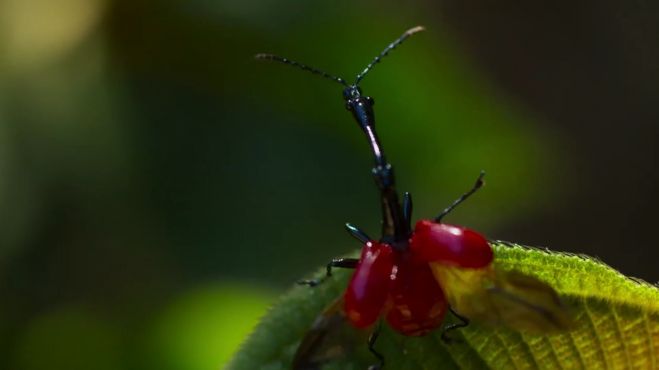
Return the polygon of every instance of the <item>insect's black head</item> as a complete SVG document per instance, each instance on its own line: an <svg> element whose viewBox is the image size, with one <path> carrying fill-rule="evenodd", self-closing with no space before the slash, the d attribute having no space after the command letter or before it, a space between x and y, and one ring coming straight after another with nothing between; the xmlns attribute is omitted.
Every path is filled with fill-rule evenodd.
<svg viewBox="0 0 659 370"><path fill-rule="evenodd" d="M343 90L343 96L346 103L346 108L349 110L354 112L357 109L361 107L368 106L368 110L374 105L374 101L371 97L367 96L363 96L360 88L356 85L352 85L347 87Z"/></svg>
<svg viewBox="0 0 659 370"><path fill-rule="evenodd" d="M374 114L373 109L374 101L371 97L363 96L360 88L356 85L347 86L343 91L343 95L347 109L351 112L358 123L364 129L368 126L373 127L374 123Z"/></svg>
<svg viewBox="0 0 659 370"><path fill-rule="evenodd" d="M347 87L343 90L343 96L347 103L348 102L352 99L358 98L361 97L362 92L360 87L356 85L352 85Z"/></svg>

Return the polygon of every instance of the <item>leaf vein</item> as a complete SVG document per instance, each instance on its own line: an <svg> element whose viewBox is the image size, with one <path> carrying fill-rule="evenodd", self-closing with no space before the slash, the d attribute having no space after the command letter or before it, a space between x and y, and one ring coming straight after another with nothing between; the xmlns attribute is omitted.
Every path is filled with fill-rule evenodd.
<svg viewBox="0 0 659 370"><path fill-rule="evenodd" d="M619 321L619 314L617 310L615 303L614 305L611 305L611 309L614 320L616 330L620 339L625 355L626 363L628 368L632 368L632 366L630 354L624 334Z"/></svg>

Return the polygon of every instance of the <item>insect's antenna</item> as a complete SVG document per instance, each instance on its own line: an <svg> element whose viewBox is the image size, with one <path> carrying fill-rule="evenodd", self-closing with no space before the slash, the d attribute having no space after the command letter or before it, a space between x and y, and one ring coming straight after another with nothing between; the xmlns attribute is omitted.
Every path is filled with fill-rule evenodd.
<svg viewBox="0 0 659 370"><path fill-rule="evenodd" d="M286 58L282 57L272 54L261 53L255 55L255 59L260 60L268 60L275 61L290 65L310 72L324 77L339 83L348 88L348 85L343 78L334 76L327 73L323 71Z"/></svg>
<svg viewBox="0 0 659 370"><path fill-rule="evenodd" d="M358 85L364 77L382 58L386 56L394 49L406 40L410 36L418 32L425 30L424 26L416 26L406 31L397 39L390 44L377 56L374 59L371 63L369 63L363 71L357 75L354 85Z"/></svg>

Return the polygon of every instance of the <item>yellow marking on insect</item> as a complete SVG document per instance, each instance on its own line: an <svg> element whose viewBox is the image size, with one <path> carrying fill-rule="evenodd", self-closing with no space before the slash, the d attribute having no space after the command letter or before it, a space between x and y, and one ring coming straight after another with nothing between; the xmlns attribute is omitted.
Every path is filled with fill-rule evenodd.
<svg viewBox="0 0 659 370"><path fill-rule="evenodd" d="M353 322L359 322L361 317L361 316L358 311L352 310L350 310L346 313L348 318Z"/></svg>
<svg viewBox="0 0 659 370"><path fill-rule="evenodd" d="M568 329L571 325L571 319L568 311L552 287L533 277L514 271L504 271L495 269L491 266L479 269L472 269L446 265L438 263L430 263L432 272L441 285L449 303L456 312L470 319L491 325L503 325L516 330L533 333L544 334Z"/></svg>

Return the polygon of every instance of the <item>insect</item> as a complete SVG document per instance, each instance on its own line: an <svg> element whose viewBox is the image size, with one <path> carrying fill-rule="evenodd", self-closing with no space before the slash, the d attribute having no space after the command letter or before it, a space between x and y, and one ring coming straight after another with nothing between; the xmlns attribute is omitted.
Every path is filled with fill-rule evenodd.
<svg viewBox="0 0 659 370"><path fill-rule="evenodd" d="M257 54L256 58L284 63L324 77L342 85L345 104L366 137L374 158L373 176L380 195L382 218L381 236L377 241L354 225L346 224L347 231L364 245L359 258L337 258L328 263L325 276L321 279L303 280L301 284L315 286L332 276L332 268L346 268L355 270L342 298L328 307L302 341L294 361L293 369L315 369L332 357L322 350L331 331L344 321L359 329L375 328L368 340L369 349L379 362L370 368L377 369L384 367L384 356L374 349L380 326L375 324L382 318L395 330L404 336L423 336L440 327L448 311L461 321L443 328L442 338L448 340L447 332L468 325L471 318L487 323L507 325L515 329L540 331L565 328L569 322L563 306L552 288L534 278L512 272L499 271L493 267L494 253L486 238L479 233L466 227L442 223L443 218L482 187L484 172L481 172L472 188L432 219L419 220L412 228L412 196L406 192L400 201L396 187L393 167L386 158L375 127L374 99L363 94L359 84L375 65L413 34L422 31L424 27L418 26L408 30L390 44L356 76L354 83L350 84L344 79L289 59L271 54Z"/></svg>

